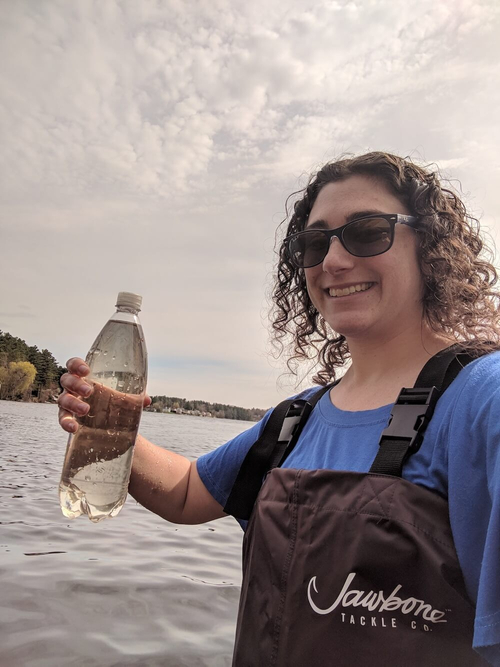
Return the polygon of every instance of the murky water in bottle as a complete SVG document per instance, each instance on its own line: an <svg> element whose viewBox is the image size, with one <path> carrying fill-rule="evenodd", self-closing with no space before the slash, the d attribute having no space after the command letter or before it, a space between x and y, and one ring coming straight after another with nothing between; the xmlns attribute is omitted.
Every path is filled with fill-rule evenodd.
<svg viewBox="0 0 500 667"><path fill-rule="evenodd" d="M87 401L91 407L86 417L79 418L80 427L77 433L71 436L68 445L68 450L59 488L61 507L64 514L72 519L85 512L92 521L98 521L108 516L115 516L124 504L127 494L130 466L143 403L143 395L129 395L111 390L98 383L94 383L94 392Z"/></svg>
<svg viewBox="0 0 500 667"><path fill-rule="evenodd" d="M70 436L59 488L60 504L64 515L72 519L86 513L93 522L117 515L126 500L130 471L130 464L143 406L145 379L143 356L141 352L142 332L138 326L124 322L108 322L90 351L87 359L92 371L87 381L93 386L93 392L86 402L91 406L86 416L76 418L80 425L76 434ZM128 355L121 358L120 349L125 350ZM117 348L116 341L122 338L123 344ZM113 351L107 341L113 342Z"/></svg>

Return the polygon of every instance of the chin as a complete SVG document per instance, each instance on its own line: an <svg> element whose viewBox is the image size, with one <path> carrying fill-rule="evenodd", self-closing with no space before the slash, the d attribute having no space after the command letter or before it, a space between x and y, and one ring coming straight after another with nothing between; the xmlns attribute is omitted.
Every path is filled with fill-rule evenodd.
<svg viewBox="0 0 500 667"><path fill-rule="evenodd" d="M347 338L352 336L352 338L357 337L366 333L369 328L368 323L339 321L334 322L332 321L327 323L334 332Z"/></svg>

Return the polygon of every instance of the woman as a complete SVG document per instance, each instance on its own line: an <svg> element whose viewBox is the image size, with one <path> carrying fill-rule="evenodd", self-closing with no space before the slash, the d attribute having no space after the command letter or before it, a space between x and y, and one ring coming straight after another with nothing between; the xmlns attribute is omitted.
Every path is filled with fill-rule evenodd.
<svg viewBox="0 0 500 667"><path fill-rule="evenodd" d="M301 394L302 404L318 402L306 421L302 410L301 434L283 450L272 450L261 473L263 438L268 445L270 417L194 463L138 438L129 492L143 505L170 521L192 523L214 520L237 507L252 471L265 480L253 511L244 544L244 574L234 661L235 665L459 665L500 664L500 592L498 572L500 551L500 388L499 322L495 267L480 257L482 242L460 199L442 187L435 175L391 154L372 153L327 164L312 180L295 205L280 254L275 291L274 329L278 343L291 345L290 366L314 358L319 368L315 381L327 388L318 400L317 388ZM60 396L60 423L69 432L77 427L73 414L85 414L86 368L79 359L71 359L61 382L66 391ZM402 388L425 387L429 377L438 388L450 385L438 401L436 391L424 390L423 406L406 408L415 398L398 398ZM444 358L456 359L455 352L468 352L466 368L440 371ZM351 364L340 382L331 383L348 360ZM247 519L246 512L234 512L237 519ZM403 441L404 453L394 453Z"/></svg>

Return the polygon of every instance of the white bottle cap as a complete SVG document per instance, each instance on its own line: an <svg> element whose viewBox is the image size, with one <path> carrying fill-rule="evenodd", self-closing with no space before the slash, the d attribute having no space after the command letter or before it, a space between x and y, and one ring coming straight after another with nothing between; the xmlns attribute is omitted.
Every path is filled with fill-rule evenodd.
<svg viewBox="0 0 500 667"><path fill-rule="evenodd" d="M117 298L116 307L122 307L131 308L139 312L141 308L142 302L142 296L133 293L127 292L120 292Z"/></svg>

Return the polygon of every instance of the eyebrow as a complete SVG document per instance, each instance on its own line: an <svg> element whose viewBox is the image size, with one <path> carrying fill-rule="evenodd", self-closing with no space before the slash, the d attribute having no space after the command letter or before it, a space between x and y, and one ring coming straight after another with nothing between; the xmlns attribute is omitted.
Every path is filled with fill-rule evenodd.
<svg viewBox="0 0 500 667"><path fill-rule="evenodd" d="M364 210L356 211L345 216L345 224L366 216L377 215L382 214L386 215L387 213L383 211L376 209L370 209ZM315 229L317 228L322 229L329 228L328 223L323 219L318 219L311 223L306 225L305 229Z"/></svg>

